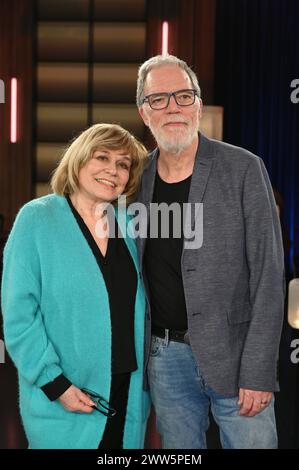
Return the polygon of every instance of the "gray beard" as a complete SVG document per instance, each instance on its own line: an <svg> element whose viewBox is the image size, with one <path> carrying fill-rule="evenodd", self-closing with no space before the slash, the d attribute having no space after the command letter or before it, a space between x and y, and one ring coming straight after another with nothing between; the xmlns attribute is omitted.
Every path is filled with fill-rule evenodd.
<svg viewBox="0 0 299 470"><path fill-rule="evenodd" d="M168 137L167 139L160 135L155 134L150 127L151 132L157 143L160 148L172 154L178 154L180 153L190 146L193 140L197 135L198 130L194 130L191 134L191 132L181 138L177 133L171 141Z"/></svg>

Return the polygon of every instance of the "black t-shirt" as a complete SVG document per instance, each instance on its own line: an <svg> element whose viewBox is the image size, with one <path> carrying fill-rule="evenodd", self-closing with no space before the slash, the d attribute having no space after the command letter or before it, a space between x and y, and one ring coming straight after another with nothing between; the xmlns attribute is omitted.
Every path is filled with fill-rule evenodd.
<svg viewBox="0 0 299 470"><path fill-rule="evenodd" d="M173 220L172 213L170 210L169 227L169 238L161 238L161 217L159 217L158 224L158 237L154 238L150 237L150 225L145 251L145 271L149 286L150 292L152 319L153 324L168 329L183 330L187 330L187 316L181 269L181 258L184 240L183 233L183 216L181 216L180 230L180 238L174 238L173 235L177 235L177 225L173 234ZM190 189L191 175L186 179L176 183L167 183L161 179L157 172L152 203L163 203L171 204L175 202L179 204L181 209L181 214L183 214L183 203L187 203Z"/></svg>

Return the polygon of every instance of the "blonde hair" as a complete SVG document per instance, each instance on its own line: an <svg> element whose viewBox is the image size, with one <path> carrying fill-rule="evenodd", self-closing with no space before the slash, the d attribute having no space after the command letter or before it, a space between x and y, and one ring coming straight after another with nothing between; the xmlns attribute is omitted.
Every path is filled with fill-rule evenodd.
<svg viewBox="0 0 299 470"><path fill-rule="evenodd" d="M78 176L81 169L92 157L93 153L97 150L122 150L131 156L132 161L130 169L129 179L123 194L127 199L127 203L131 202L138 190L142 172L146 158L147 152L146 148L129 132L120 126L115 124L100 123L92 126L81 133L70 145L65 151L61 160L57 167L54 171L51 180L51 187L54 193L61 195L71 195L79 189L79 185Z"/></svg>

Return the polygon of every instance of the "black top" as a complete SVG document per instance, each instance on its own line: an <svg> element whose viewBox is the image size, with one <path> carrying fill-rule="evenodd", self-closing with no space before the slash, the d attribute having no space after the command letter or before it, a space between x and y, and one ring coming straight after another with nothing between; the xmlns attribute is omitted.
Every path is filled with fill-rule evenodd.
<svg viewBox="0 0 299 470"><path fill-rule="evenodd" d="M68 202L81 230L87 241L95 257L103 276L108 293L110 309L112 332L112 374L131 372L137 369L137 364L135 351L134 328L134 321L135 301L137 286L137 274L135 268L134 263L124 240L121 236L116 236L121 233L115 218L112 222L116 225L115 237L108 239L107 254L103 256L92 235L84 221L71 202L67 197ZM52 382L42 387L43 390L51 400L57 399L71 384L62 374Z"/></svg>
<svg viewBox="0 0 299 470"><path fill-rule="evenodd" d="M161 216L158 220L158 238L153 238L148 235L145 252L145 269L150 291L152 322L156 325L168 329L183 330L187 330L187 316L181 271L181 258L184 238L183 235L183 217L180 218L178 229L180 233L180 238L174 238L173 227L173 221L172 212L170 212L169 225L169 238L161 238ZM152 203L179 203L181 210L181 214L183 214L183 203L187 203L190 189L191 176L184 180L176 183L167 183L161 179L157 172Z"/></svg>

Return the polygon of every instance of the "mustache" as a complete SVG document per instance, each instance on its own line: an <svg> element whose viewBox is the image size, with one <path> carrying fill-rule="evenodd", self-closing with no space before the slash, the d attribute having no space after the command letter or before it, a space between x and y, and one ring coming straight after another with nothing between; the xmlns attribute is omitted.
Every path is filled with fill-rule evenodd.
<svg viewBox="0 0 299 470"><path fill-rule="evenodd" d="M169 118L164 120L162 124L163 126L169 123L181 123L188 124L188 121L183 118L182 118L178 116L175 118Z"/></svg>

